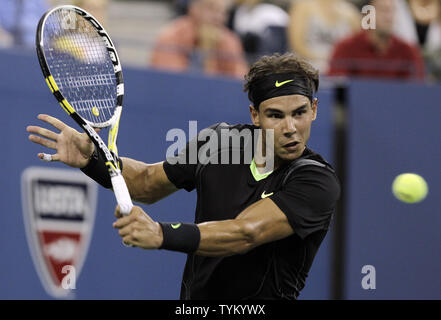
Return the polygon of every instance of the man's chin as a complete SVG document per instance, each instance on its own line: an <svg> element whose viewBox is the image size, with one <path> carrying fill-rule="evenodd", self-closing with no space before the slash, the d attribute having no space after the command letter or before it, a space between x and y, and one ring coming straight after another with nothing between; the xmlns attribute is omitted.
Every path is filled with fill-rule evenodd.
<svg viewBox="0 0 441 320"><path fill-rule="evenodd" d="M302 152L298 151L294 151L296 152L285 152L281 154L279 154L279 159L283 162L290 162L298 158L302 155Z"/></svg>

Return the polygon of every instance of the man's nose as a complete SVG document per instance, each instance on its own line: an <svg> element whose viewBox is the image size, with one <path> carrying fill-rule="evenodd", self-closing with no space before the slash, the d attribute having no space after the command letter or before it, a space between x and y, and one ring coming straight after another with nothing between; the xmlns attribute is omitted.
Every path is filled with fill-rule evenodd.
<svg viewBox="0 0 441 320"><path fill-rule="evenodd" d="M295 119L292 117L287 117L284 119L283 130L283 134L290 136L291 135L295 133L296 133L296 126Z"/></svg>

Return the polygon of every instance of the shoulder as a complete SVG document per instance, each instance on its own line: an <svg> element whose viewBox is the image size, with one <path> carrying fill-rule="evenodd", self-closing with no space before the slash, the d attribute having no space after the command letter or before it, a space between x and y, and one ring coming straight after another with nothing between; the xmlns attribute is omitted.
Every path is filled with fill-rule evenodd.
<svg viewBox="0 0 441 320"><path fill-rule="evenodd" d="M187 37L191 34L193 34L195 30L194 25L191 19L185 16L176 19L172 21L167 25L160 31L160 38L175 38L179 39L179 37L183 36Z"/></svg>
<svg viewBox="0 0 441 320"><path fill-rule="evenodd" d="M326 160L323 156L318 153L307 147L306 148L302 155L298 160L313 160L318 162L322 164L332 168L332 167Z"/></svg>
<svg viewBox="0 0 441 320"><path fill-rule="evenodd" d="M288 167L295 166L295 164L304 161L311 163L299 167L290 173L286 183L282 183L278 190L271 197L275 204L285 213L292 228L302 238L315 231L320 230L327 229L330 220L340 196L340 186L337 178L333 170L325 160L319 155L311 152L292 162Z"/></svg>
<svg viewBox="0 0 441 320"><path fill-rule="evenodd" d="M359 31L361 32L357 32L344 38L337 43L337 46L344 47L348 47L362 42L366 42L367 37L365 32L363 31Z"/></svg>
<svg viewBox="0 0 441 320"><path fill-rule="evenodd" d="M310 184L324 191L334 193L336 198L339 198L340 188L340 183L337 175L333 167L319 154L307 148L302 156L288 165L286 169L284 178L282 181L282 188L291 184Z"/></svg>
<svg viewBox="0 0 441 320"><path fill-rule="evenodd" d="M253 139L255 133L255 129L259 129L253 125L247 124L229 124L225 122L214 124L200 131L197 138L203 141L207 141L214 142L213 139L217 142L217 146L220 148L225 148L226 143L228 148L236 146L230 146L229 140L233 138L233 143L239 139L243 138L245 143L245 144ZM244 145L240 144L241 148ZM214 147L211 145L212 149Z"/></svg>
<svg viewBox="0 0 441 320"><path fill-rule="evenodd" d="M338 57L345 56L353 56L355 49L357 53L363 48L368 45L366 38L366 34L362 31L346 37L337 42L334 47L334 51L333 55Z"/></svg>
<svg viewBox="0 0 441 320"><path fill-rule="evenodd" d="M231 124L224 122L220 122L222 123L216 123L204 129L204 130L209 129L217 131L237 131L250 130L259 129L255 126L250 124Z"/></svg>
<svg viewBox="0 0 441 320"><path fill-rule="evenodd" d="M198 137L207 142L206 138L210 137L209 142L214 138L218 141L227 142L228 144L229 138L239 137L252 139L254 137L256 126L249 124L229 124L225 122L214 124L204 129L199 132Z"/></svg>
<svg viewBox="0 0 441 320"><path fill-rule="evenodd" d="M242 46L241 41L238 35L226 27L223 27L219 30L221 30L221 41L220 45L224 47L227 47L231 49L237 48L235 49L242 49Z"/></svg>
<svg viewBox="0 0 441 320"><path fill-rule="evenodd" d="M419 53L419 49L413 45L402 39L394 35L392 38L393 44L396 50L402 53L408 53L413 55Z"/></svg>

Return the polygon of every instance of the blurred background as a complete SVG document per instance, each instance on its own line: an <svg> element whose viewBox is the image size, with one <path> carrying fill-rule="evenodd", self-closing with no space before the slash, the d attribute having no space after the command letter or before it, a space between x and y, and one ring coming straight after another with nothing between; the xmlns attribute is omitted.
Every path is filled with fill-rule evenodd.
<svg viewBox="0 0 441 320"><path fill-rule="evenodd" d="M312 62L323 74L367 76L407 79L415 78L430 81L440 81L441 67L441 41L440 2L436 0L395 0L379 1L357 0L216 0L208 1L174 0L155 1L137 0L79 0L75 1L61 0L1 0L0 27L0 47L19 47L24 50L33 48L35 28L40 16L50 7L63 4L73 4L84 8L97 17L112 36L124 65L140 68L153 68L175 71L200 72L241 78L251 64L265 53L292 51ZM361 27L365 24L376 28L367 32ZM376 7L375 17L370 14L369 5ZM345 50L349 45L355 50Z"/></svg>
<svg viewBox="0 0 441 320"><path fill-rule="evenodd" d="M43 81L35 52L35 31L40 17L51 7L63 4L74 4L87 10L101 22L114 41L123 65L126 90L124 114L121 121L120 154L148 162L163 161L169 143L165 138L168 130L178 127L188 133L188 120L198 120L198 130L217 122L249 122L247 107L249 103L242 90L242 80L252 63L265 54L294 52L311 62L321 73L318 120L314 124L310 147L322 154L335 166L343 186L343 192L331 229L318 253L300 299L441 299L441 173L438 164L441 159L441 129L441 0L170 0L166 1L128 0L0 0L0 92L4 115L0 120L5 133L0 140L0 147L7 156L1 160L6 174L2 181L0 225L5 229L1 235L0 284L5 290L0 291L0 299L49 299L54 297L42 285L30 253L24 227L21 176L26 168L34 166L58 168L58 164L42 164L35 155L42 150L28 141L25 126L38 123L37 113L49 113L74 126L55 102ZM123 247L111 226L115 201L110 191L99 188L97 214L88 252L72 298L85 299L178 299L185 255L171 252L147 252ZM167 221L193 221L195 194L181 191L163 202L144 208L156 219ZM423 176L429 184L429 195L422 203L405 204L392 197L391 186L394 176L404 172L414 172ZM362 286L364 265L375 268L375 288L366 289ZM175 212L178 207L184 214L178 217Z"/></svg>

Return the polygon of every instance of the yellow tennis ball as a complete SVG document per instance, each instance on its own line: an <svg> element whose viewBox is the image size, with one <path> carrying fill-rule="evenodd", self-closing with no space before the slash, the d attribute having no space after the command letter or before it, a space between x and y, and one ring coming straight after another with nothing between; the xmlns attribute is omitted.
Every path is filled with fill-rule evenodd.
<svg viewBox="0 0 441 320"><path fill-rule="evenodd" d="M419 175L412 173L404 173L397 176L394 180L392 186L392 191L396 198L404 202L409 203L416 203L422 201L427 196L428 190L428 186L424 178Z"/></svg>
<svg viewBox="0 0 441 320"><path fill-rule="evenodd" d="M99 115L99 110L95 105L92 109L92 113L96 116L98 117Z"/></svg>

